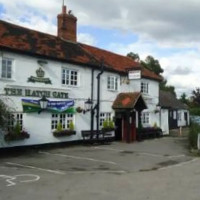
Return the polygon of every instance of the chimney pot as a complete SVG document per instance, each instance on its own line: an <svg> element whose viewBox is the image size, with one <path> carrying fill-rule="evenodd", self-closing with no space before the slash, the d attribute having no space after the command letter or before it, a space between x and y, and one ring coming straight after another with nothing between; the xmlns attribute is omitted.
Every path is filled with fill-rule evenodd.
<svg viewBox="0 0 200 200"><path fill-rule="evenodd" d="M62 9L62 13L65 14L67 13L67 9L65 5L64 5Z"/></svg>

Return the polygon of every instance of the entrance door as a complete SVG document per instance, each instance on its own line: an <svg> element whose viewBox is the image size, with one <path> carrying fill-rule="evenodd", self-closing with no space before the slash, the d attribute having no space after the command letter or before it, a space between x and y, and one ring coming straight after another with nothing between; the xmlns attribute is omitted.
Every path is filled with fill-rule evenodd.
<svg viewBox="0 0 200 200"><path fill-rule="evenodd" d="M121 141L122 139L122 118L116 118L115 123L116 130L115 131L115 140L117 141Z"/></svg>
<svg viewBox="0 0 200 200"><path fill-rule="evenodd" d="M184 119L186 123L186 126L188 126L188 116L187 112L184 112Z"/></svg>
<svg viewBox="0 0 200 200"><path fill-rule="evenodd" d="M125 115L124 114L123 121L123 140L127 142L132 142L136 140L136 120L135 113L130 113L130 115L129 116Z"/></svg>

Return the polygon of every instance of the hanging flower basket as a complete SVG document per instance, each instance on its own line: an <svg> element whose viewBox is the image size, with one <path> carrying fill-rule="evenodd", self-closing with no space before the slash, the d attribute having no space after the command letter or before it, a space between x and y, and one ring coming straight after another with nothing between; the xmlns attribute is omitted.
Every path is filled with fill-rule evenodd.
<svg viewBox="0 0 200 200"><path fill-rule="evenodd" d="M30 133L29 135L26 131L21 131L21 132L17 134L13 132L10 132L4 136L4 140L7 141L12 141L19 140L28 139L30 137Z"/></svg>
<svg viewBox="0 0 200 200"><path fill-rule="evenodd" d="M76 133L76 131L72 130L65 130L57 131L57 130L53 132L54 137L61 137L75 135Z"/></svg>

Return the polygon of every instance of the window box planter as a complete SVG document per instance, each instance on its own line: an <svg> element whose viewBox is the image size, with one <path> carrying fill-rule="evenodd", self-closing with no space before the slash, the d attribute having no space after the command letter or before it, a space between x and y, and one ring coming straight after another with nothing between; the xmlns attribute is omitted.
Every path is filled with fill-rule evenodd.
<svg viewBox="0 0 200 200"><path fill-rule="evenodd" d="M107 133L105 132L110 132L115 131L115 128L102 128L102 132Z"/></svg>
<svg viewBox="0 0 200 200"><path fill-rule="evenodd" d="M21 140L28 139L30 137L30 133L29 135L26 131L21 131L20 134L15 134L17 133L10 132L4 136L4 140L7 141L12 141Z"/></svg>
<svg viewBox="0 0 200 200"><path fill-rule="evenodd" d="M76 131L70 130L63 130L61 131L54 131L53 133L54 137L61 137L75 135L76 133Z"/></svg>

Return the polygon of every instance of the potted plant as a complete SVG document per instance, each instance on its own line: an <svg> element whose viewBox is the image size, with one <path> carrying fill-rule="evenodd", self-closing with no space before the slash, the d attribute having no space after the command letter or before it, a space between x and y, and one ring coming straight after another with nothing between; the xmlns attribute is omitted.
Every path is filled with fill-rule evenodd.
<svg viewBox="0 0 200 200"><path fill-rule="evenodd" d="M106 132L110 132L115 130L114 122L111 120L105 120L103 123L102 131Z"/></svg>
<svg viewBox="0 0 200 200"><path fill-rule="evenodd" d="M31 135L26 132L28 131L22 130L21 131L21 127L19 123L17 122L13 130L11 130L4 136L4 140L7 141L12 141L19 140L28 139L30 136Z"/></svg>
<svg viewBox="0 0 200 200"><path fill-rule="evenodd" d="M69 125L69 129L64 129L62 128L62 124L60 123L58 123L57 128L53 133L54 136L57 137L61 137L75 135L76 133L77 132L73 129L75 128L73 121L70 121Z"/></svg>

